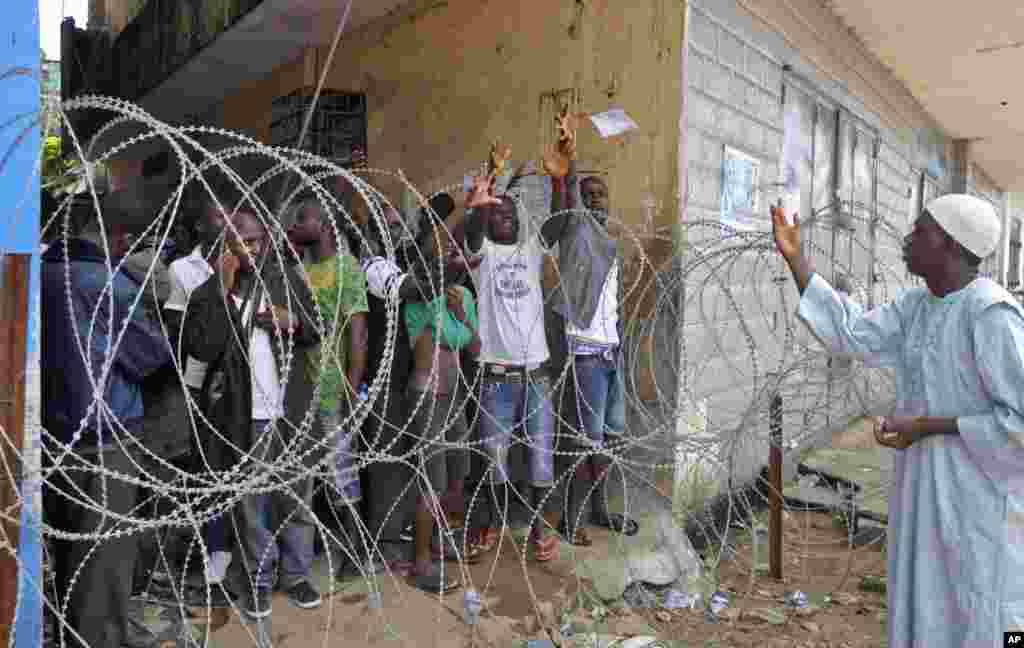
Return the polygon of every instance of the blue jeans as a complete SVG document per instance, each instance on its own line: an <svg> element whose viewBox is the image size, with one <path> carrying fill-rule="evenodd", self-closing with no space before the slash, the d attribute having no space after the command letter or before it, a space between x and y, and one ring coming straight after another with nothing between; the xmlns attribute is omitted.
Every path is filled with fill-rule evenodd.
<svg viewBox="0 0 1024 648"><path fill-rule="evenodd" d="M239 506L245 565L256 588L269 591L273 587L275 573L280 566L280 585L286 590L309 578L314 558L315 525L310 508L313 500L313 478L307 477L270 492L244 496ZM259 438L270 421L253 421L253 438Z"/></svg>
<svg viewBox="0 0 1024 648"><path fill-rule="evenodd" d="M554 439L555 417L550 396L550 382L548 378L531 379L527 382L505 381L485 376L481 390L480 409L480 436L482 448L492 464L491 481L496 484L503 484L509 481L507 456L514 436L529 444L528 457L529 482L533 487L550 488L554 483Z"/></svg>
<svg viewBox="0 0 1024 648"><path fill-rule="evenodd" d="M203 540L206 545L208 553L225 552L231 552L231 546L229 540L230 529L229 522L229 514L226 513L214 519L207 522L203 528Z"/></svg>
<svg viewBox="0 0 1024 648"><path fill-rule="evenodd" d="M602 355L593 355L573 356L573 368L576 408L580 429L579 434L587 436L595 449L603 448L609 437L620 438L625 431L625 410L623 373L621 369L621 354L616 352L609 358Z"/></svg>
<svg viewBox="0 0 1024 648"><path fill-rule="evenodd" d="M353 448L356 440L356 431L350 424L343 429L341 424L342 416L337 413L321 411L320 415L326 435L334 434L333 483L336 501L341 504L356 504L362 500L362 492L358 464L357 449Z"/></svg>

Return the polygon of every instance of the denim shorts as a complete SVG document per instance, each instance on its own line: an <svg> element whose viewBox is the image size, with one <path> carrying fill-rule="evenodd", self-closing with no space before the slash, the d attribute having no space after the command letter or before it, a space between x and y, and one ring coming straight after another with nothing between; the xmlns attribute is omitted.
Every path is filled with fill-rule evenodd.
<svg viewBox="0 0 1024 648"><path fill-rule="evenodd" d="M535 487L551 487L554 482L554 445L555 415L552 405L550 379L535 373L528 378L512 380L485 375L481 389L479 425L481 446L491 463L491 482L499 484L520 479L510 479L508 456L512 442L528 444L528 481Z"/></svg>
<svg viewBox="0 0 1024 648"><path fill-rule="evenodd" d="M333 459L333 484L338 504L353 504L362 500L362 493L358 465L358 458L354 444L356 437L356 431L351 426L341 429L339 415L334 413L321 412L325 436L333 435L334 448Z"/></svg>
<svg viewBox="0 0 1024 648"><path fill-rule="evenodd" d="M573 390L577 419L580 429L575 432L580 445L586 438L595 449L604 447L609 438L620 439L625 430L625 410L623 373L621 369L621 355L616 353L608 357L601 355L573 355L573 370L569 380L575 382L568 385Z"/></svg>

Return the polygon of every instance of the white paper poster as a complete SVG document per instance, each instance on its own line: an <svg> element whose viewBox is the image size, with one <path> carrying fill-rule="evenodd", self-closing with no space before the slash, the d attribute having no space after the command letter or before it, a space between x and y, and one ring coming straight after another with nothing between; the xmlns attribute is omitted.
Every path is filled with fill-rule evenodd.
<svg viewBox="0 0 1024 648"><path fill-rule="evenodd" d="M721 204L721 219L722 223L739 230L763 229L768 223L767 215L759 213L760 207L761 161L757 158L725 145L723 153L723 166Z"/></svg>
<svg viewBox="0 0 1024 648"><path fill-rule="evenodd" d="M591 115L590 120L598 131L601 137L605 139L631 131L640 129L638 124L621 109L612 109L605 112Z"/></svg>
<svg viewBox="0 0 1024 648"><path fill-rule="evenodd" d="M780 167L782 190L782 199L788 222L792 223L792 215L799 210L801 201L801 171L804 165L810 165L810 152L801 131L801 114L799 104L790 101L785 108L782 159Z"/></svg>

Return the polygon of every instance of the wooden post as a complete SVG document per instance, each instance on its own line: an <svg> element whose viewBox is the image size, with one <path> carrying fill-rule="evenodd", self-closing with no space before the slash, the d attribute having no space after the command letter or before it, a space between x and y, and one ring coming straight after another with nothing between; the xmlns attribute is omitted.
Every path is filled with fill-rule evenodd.
<svg viewBox="0 0 1024 648"><path fill-rule="evenodd" d="M0 258L0 363L4 376L0 384L0 432L3 436L2 447L3 459L0 470L0 510L4 511L7 521L3 522L0 531L3 542L16 551L19 544L20 526L16 521L21 518L18 485L10 476L20 474L20 454L24 447L26 407L26 374L29 307L29 286L31 267L31 254L3 254ZM9 646L18 599L18 563L15 555L7 548L0 551L0 646Z"/></svg>
<svg viewBox="0 0 1024 648"><path fill-rule="evenodd" d="M783 511L782 446L782 400L781 395L775 394L771 401L769 414L770 420L769 493L770 514L769 527L770 574L772 578L782 580L782 515Z"/></svg>

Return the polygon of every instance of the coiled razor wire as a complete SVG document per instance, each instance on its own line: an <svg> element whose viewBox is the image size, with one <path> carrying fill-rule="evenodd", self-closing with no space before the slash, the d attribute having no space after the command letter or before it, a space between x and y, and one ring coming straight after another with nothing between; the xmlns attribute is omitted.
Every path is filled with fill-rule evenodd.
<svg viewBox="0 0 1024 648"><path fill-rule="evenodd" d="M821 346L794 317L798 298L769 231L740 231L716 221L685 221L679 242L669 233L656 234L653 240L677 245L674 257L658 263L646 255L644 238L612 213L607 226L638 252L624 281L627 331L624 341L628 430L620 447L590 447L589 436L554 403L560 436L574 443L555 450L565 465L548 497L554 497L591 453L602 453L612 461L607 487L593 484L587 497L607 497L602 488L621 490L625 496L625 512L668 509L676 493L665 492L655 474L677 468L672 452L681 451L710 467L727 503L724 524L746 519L758 504L743 500L740 465L767 456L770 400L782 394L788 453L822 446L830 434L858 417L889 412L893 382L886 373L851 360L843 371L834 370ZM53 490L55 477L73 468L103 476L104 492L99 503L62 491L65 500L103 515L112 528L93 534L68 533L43 522L45 538L100 543L144 533L162 534L173 529L193 531L184 571L174 584L181 618L188 619L185 591L189 561L208 567L208 552L199 531L206 523L227 515L247 495L287 492L297 505L293 514L313 518L331 574L338 555L354 563L372 596L393 573L373 574L364 570L360 555L381 554L380 542L360 520L357 539L322 519L291 488L309 477L332 484L334 436L361 428L375 414L382 399L392 398L392 366L400 326L398 301L389 301L383 356L369 382L368 399L346 413L336 428L313 435L320 386L317 380L310 408L301 421L281 422L285 431L268 430L254 445L257 449L278 433L285 447L269 460L253 449L237 447L198 406L185 387L184 368L175 360L174 373L187 398L187 423L194 435L211 434L241 458L230 468L189 473L148 449L113 413L102 397L128 322L115 322L111 284L91 312L79 312L71 296L70 262L63 268L67 306L77 321L88 322L89 335L75 337L78 354L90 359L98 326L110 332L98 368L86 360L93 397L90 408L133 462L134 474L123 474L104 465L81 462L77 447L86 431L84 419L67 445L40 429L45 465L3 466L9 479L38 480ZM414 197L438 247L451 236L425 196L400 171L370 168L353 170L304 151L267 145L229 130L204 126L171 126L127 101L87 95L55 107L72 144L69 154L83 170L99 169L134 147L158 145L172 154L178 178L168 197L129 255L149 240L162 252L188 217L184 196L196 184L228 215L239 205L221 205L206 177L215 172L229 178L269 232L269 247L253 265L292 265L307 280L300 251L290 243L279 217L303 195L310 195L327 213L339 251L349 249L349 235L369 245L351 210L332 188L344 184L381 234L385 255L394 260L397 249L386 222L389 211L401 211L376 184L380 176ZM804 228L839 227L861 256L873 258L873 278L807 237L804 248L824 277L846 276L861 302L874 289L883 301L907 286L903 270L874 258L880 238L896 247L905 227L879 217L870 206L847 202L826 206L804 220ZM405 454L395 454L393 445L353 450L358 470L383 461L406 467L414 475L401 494L426 489L436 512L440 510L439 494L431 491L421 462L427 440L443 452L456 449L487 459L480 440L437 441L412 428L412 413L399 431L415 441ZM85 196L64 196L42 232L59 246L75 235L72 203L87 198L100 222L103 218L94 173L82 173ZM549 214L536 207L543 187L525 182L514 193L522 230L532 237ZM125 515L106 509L106 482L109 478L132 484L152 495ZM344 326L339 306L329 313L315 298L311 314L289 290L285 306L312 320L327 341ZM516 551L534 609L545 594L534 589L526 553L503 539L509 523L505 501L499 514L502 533L497 552ZM426 300L444 296L444 287L434 279L444 270L445 256L417 248L418 262L434 269L423 286ZM77 139L71 116L86 111L108 116L89 146ZM62 620L67 613L40 582L31 584L43 593L48 614L59 620L57 643L69 641L73 632ZM570 360L551 369L551 394L577 390ZM461 555L456 568L469 589L493 594L497 558L483 582L476 582ZM486 475L499 467L487 466L485 477L467 497L466 519L494 495ZM295 370L295 338L281 331L281 387ZM532 527L548 502L535 509L529 495L510 485L507 496L529 511ZM688 432L686 422L701 402L706 404L707 424L702 434ZM233 165L242 160L257 160L262 171L256 178L242 178ZM482 416L478 394L483 374L461 376ZM158 499L174 503L171 511L157 520L144 512ZM680 525L707 525L706 509L696 508ZM104 238L107 273L121 272L125 261L113 259ZM656 401L640 399L644 375L652 379ZM445 516L437 516L441 544L454 531ZM113 139L119 131L135 133L100 151L95 143ZM529 437L516 428L511 443L529 445ZM441 349L435 342L431 382L439 379L436 360ZM338 601L328 597L328 629ZM159 271L155 260L147 269L147 283ZM410 409L430 406L427 392ZM310 456L326 451L325 458L308 467ZM5 522L20 523L11 511L2 511ZM323 353L318 370L325 371L331 355ZM727 551L724 536L716 548L719 558ZM203 594L209 607L213 590L207 583ZM416 226L405 218L402 225L411 236ZM467 546L469 529L463 527L460 545ZM639 309L645 301L655 304L649 314ZM224 235L238 232L229 218ZM457 198L461 186L442 188ZM276 203L267 193L282 186ZM388 516L400 515L398 498ZM256 290L264 290L263 278L257 273ZM143 290L132 307L143 308ZM874 229L871 242L858 233ZM845 409L841 418L830 415L839 406ZM12 553L12 543L6 538L2 550ZM417 637L398 636L413 646Z"/></svg>

